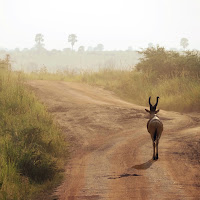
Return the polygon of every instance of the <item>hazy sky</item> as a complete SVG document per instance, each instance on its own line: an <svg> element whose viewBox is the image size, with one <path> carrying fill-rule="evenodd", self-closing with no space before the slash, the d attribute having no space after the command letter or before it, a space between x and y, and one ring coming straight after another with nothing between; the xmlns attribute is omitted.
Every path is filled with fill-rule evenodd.
<svg viewBox="0 0 200 200"><path fill-rule="evenodd" d="M189 39L189 49L200 49L200 0L0 0L0 47L12 49L17 47L21 49L26 48L31 48L35 43L34 38L37 33L42 33L44 36L45 48L50 49L61 49L70 47L68 41L68 35L72 33L77 34L78 41L75 45L75 49L82 45L86 47L91 46L95 46L99 43L103 44L106 50L124 50L131 46L135 49L141 47L146 48L149 42L170 48L180 48L180 40L183 36Z"/></svg>

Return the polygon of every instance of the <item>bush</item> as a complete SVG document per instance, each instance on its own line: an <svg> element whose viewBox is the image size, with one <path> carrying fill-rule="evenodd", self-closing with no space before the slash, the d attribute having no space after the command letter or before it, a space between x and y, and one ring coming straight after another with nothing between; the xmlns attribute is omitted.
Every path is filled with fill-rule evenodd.
<svg viewBox="0 0 200 200"><path fill-rule="evenodd" d="M136 70L140 71L149 75L153 78L155 79L162 78L171 78L184 76L189 77L200 77L200 58L198 52L192 51L182 52L182 53L171 51L167 51L162 47L157 46L159 47L155 48L149 48L141 52L140 52L143 56L144 57L140 58L140 62L135 66Z"/></svg>

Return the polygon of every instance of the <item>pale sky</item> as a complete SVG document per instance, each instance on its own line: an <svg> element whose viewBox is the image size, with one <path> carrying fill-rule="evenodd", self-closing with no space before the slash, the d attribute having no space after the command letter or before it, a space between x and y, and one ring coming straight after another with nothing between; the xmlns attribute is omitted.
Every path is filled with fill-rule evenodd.
<svg viewBox="0 0 200 200"><path fill-rule="evenodd" d="M68 35L73 33L77 35L78 42L75 45L75 49L82 45L86 47L91 46L95 46L100 43L104 44L105 50L125 50L131 45L133 49L146 48L151 41L154 45L158 44L167 48L180 48L180 39L184 37L188 38L189 42L189 49L200 49L200 0L0 0L0 47L11 49L18 48L31 48L35 43L34 38L37 33L42 33L44 37L45 48L50 49L58 49L69 48Z"/></svg>

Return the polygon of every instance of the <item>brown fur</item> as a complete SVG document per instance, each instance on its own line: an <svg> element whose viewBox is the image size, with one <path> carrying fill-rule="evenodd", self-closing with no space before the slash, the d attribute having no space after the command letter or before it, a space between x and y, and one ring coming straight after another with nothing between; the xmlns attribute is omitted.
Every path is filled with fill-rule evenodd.
<svg viewBox="0 0 200 200"><path fill-rule="evenodd" d="M163 125L161 121L158 117L159 116L155 115L148 121L147 125L147 129L151 136L153 144L153 158L154 160L158 159L158 148L159 140L161 136L163 129ZM155 149L156 147L156 151L155 153Z"/></svg>
<svg viewBox="0 0 200 200"><path fill-rule="evenodd" d="M149 99L150 111L146 109L144 110L150 114L150 118L148 122L147 123L147 129L151 136L153 144L153 159L156 160L158 159L158 148L159 140L162 134L163 130L163 124L157 115L156 115L159 111L160 110L156 110L156 105L157 107L159 97L157 97L157 101L155 105L153 106L151 105L150 100L151 97L149 97Z"/></svg>

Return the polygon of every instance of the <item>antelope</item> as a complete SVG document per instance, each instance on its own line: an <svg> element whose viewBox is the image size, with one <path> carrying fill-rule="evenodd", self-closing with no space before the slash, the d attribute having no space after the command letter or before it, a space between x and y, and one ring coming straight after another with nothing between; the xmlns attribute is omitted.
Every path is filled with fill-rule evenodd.
<svg viewBox="0 0 200 200"><path fill-rule="evenodd" d="M157 160L158 158L158 148L159 140L161 136L163 129L163 124L157 115L157 113L160 111L156 109L158 102L159 97L157 97L156 105L152 106L151 101L151 97L149 97L149 102L150 110L145 109L145 111L149 113L149 119L147 123L147 129L151 136L151 137L153 144L153 160ZM156 149L156 153L155 151Z"/></svg>

